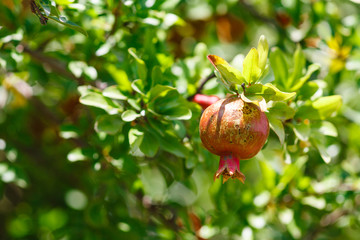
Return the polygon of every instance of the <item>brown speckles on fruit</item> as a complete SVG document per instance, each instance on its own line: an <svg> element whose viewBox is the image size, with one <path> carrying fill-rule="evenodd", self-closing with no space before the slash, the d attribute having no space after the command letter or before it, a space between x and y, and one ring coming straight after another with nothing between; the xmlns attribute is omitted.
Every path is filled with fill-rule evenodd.
<svg viewBox="0 0 360 240"><path fill-rule="evenodd" d="M248 159L256 155L260 150L266 141L269 131L269 125L266 116L257 105L250 103L245 103L241 98L233 97L221 100L210 106L204 111L200 121L200 136L205 147L211 152L220 156L226 154L236 154L241 159Z"/></svg>

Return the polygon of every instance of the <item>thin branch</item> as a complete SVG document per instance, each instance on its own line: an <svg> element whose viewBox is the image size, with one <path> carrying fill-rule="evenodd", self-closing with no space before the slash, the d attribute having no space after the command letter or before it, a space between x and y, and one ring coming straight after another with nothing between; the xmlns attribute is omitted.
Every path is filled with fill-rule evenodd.
<svg viewBox="0 0 360 240"><path fill-rule="evenodd" d="M114 18L114 22L110 31L106 36L105 39L107 39L111 36L116 32L119 20L119 18L121 11L120 12L121 8L121 1L119 1L117 5L113 11Z"/></svg>
<svg viewBox="0 0 360 240"><path fill-rule="evenodd" d="M63 76L63 77L71 79L76 81L81 85L85 84L85 80L81 77L77 77L67 69L66 64L54 58L47 56L42 52L37 50L33 50L28 47L27 45L23 44L19 45L23 47L23 51L29 54L32 58L33 59L49 67L55 72Z"/></svg>
<svg viewBox="0 0 360 240"><path fill-rule="evenodd" d="M317 239L317 237L320 233L328 228L329 228L334 224L342 217L353 213L353 212L347 209L337 209L332 212L323 216L318 224L312 228L313 230L308 232L304 237L303 240L312 240ZM355 204L354 208L352 209L358 209L359 205L360 204Z"/></svg>
<svg viewBox="0 0 360 240"><path fill-rule="evenodd" d="M202 92L202 90L207 82L213 78L215 77L215 73L213 71L211 74L204 78L199 81L200 83L200 84L197 89L195 93L195 94L192 95L187 98L187 100L191 101L194 97L197 94Z"/></svg>
<svg viewBox="0 0 360 240"><path fill-rule="evenodd" d="M281 35L285 38L289 39L289 37L284 28L281 27L277 21L273 18L268 17L258 12L254 6L250 4L246 3L247 2L243 0L239 0L239 2L238 2L241 6L243 8L254 18L258 20L267 24L271 25L276 28Z"/></svg>
<svg viewBox="0 0 360 240"><path fill-rule="evenodd" d="M243 0L239 0L239 4L251 15L255 18L261 21L272 25L277 28L281 28L279 24L272 18L270 18L266 16L259 13L255 8L255 7L250 4L247 3Z"/></svg>

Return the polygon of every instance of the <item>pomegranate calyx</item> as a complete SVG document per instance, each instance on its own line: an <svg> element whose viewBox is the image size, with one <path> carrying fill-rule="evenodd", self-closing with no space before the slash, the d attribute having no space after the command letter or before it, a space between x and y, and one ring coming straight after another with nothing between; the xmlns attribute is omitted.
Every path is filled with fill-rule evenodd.
<svg viewBox="0 0 360 240"><path fill-rule="evenodd" d="M219 175L223 175L223 183L225 183L229 178L236 179L240 180L243 184L245 180L245 175L240 171L240 167L239 158L235 156L231 155L227 155L225 156L221 156L220 158L219 167L216 173L215 172L214 180L215 180L221 176Z"/></svg>

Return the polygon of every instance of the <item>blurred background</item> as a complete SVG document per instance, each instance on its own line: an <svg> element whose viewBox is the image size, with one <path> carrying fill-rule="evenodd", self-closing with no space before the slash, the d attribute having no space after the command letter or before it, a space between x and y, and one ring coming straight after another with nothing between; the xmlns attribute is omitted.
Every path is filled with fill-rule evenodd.
<svg viewBox="0 0 360 240"><path fill-rule="evenodd" d="M0 239L90 239L307 239L359 239L360 233L360 91L360 1L354 0L167 0L125 1L73 0L38 1L2 0L0 4ZM245 184L230 180L225 184L212 179L218 165L218 157L211 154L202 147L198 132L201 107L187 100L199 90L199 86L214 70L206 58L209 53L220 56L239 68L244 57L251 47L256 47L260 35L265 35L271 48L276 46L283 51L287 65L272 66L264 81L274 81L273 69L296 68L297 63L292 60L297 45L302 47L307 66L316 62L320 67L290 105L297 112L298 107L319 97L337 94L342 96L343 104L338 114L325 119L311 119L302 124L293 117L280 119L285 132L285 142L281 144L275 132L271 132L265 147L254 159L241 162L241 170L247 177ZM166 88L180 113L155 114L156 104L144 104L155 94L156 84L175 87L177 91ZM202 89L202 93L224 97L227 91L211 76ZM61 24L50 18L43 26L39 17L31 12L32 1L42 7L39 11L51 11Z"/></svg>

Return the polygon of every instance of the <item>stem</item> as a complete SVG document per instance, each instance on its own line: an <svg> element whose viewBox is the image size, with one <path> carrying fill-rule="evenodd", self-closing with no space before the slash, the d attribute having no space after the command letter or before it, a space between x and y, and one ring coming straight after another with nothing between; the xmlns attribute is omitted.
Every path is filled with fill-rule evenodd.
<svg viewBox="0 0 360 240"><path fill-rule="evenodd" d="M243 90L243 91L245 95L245 83L242 83L241 86Z"/></svg>
<svg viewBox="0 0 360 240"><path fill-rule="evenodd" d="M195 93L195 94L192 95L187 98L187 100L191 101L194 97L197 94L202 92L202 90L207 82L213 78L215 77L215 73L213 71L211 74L204 78L199 81L200 83L200 84L197 89Z"/></svg>

